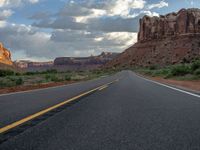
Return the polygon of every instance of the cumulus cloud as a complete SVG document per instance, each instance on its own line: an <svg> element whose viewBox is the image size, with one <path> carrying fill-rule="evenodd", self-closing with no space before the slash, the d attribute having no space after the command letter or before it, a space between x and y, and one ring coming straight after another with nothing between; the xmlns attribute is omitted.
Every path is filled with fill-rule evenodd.
<svg viewBox="0 0 200 150"><path fill-rule="evenodd" d="M33 4L39 2L39 0L0 0L0 7L17 7L25 3L32 3Z"/></svg>
<svg viewBox="0 0 200 150"><path fill-rule="evenodd" d="M0 20L5 20L13 14L13 11L9 9L4 10L0 11Z"/></svg>
<svg viewBox="0 0 200 150"><path fill-rule="evenodd" d="M86 25L84 23L80 23L76 22L74 18L66 16L67 17L59 17L54 20L50 19L44 19L38 22L33 23L33 27L34 26L42 28L46 28L59 29L68 29L77 30L81 30L86 28Z"/></svg>
<svg viewBox="0 0 200 150"><path fill-rule="evenodd" d="M158 3L154 4L152 4L148 5L148 7L149 9L158 8L168 7L169 4L163 0Z"/></svg>
<svg viewBox="0 0 200 150"><path fill-rule="evenodd" d="M137 37L137 33L117 32L110 33L96 32L91 32L71 30L55 30L51 33L39 32L38 29L30 26L13 24L8 24L7 22L6 26L0 27L0 38L7 48L11 50L13 55L18 59L17 55L21 54L21 58L25 58L41 60L52 59L59 56L88 56L92 54L96 55L104 51L110 51L121 52L122 50L135 42ZM100 38L102 40L96 40Z"/></svg>
<svg viewBox="0 0 200 150"><path fill-rule="evenodd" d="M104 51L121 52L128 47L137 41L137 34L139 26L139 19L145 15L158 16L158 13L152 11L153 8L161 8L167 5L166 1L161 1L157 4L150 4L143 0L104 0L98 1L94 0L80 1L67 1L65 5L62 9L55 11L46 11L36 12L27 18L31 19L32 25L27 25L10 23L5 21L12 13L12 7L20 6L24 4L34 4L39 2L39 0L0 0L0 6L5 12L0 14L0 38L7 48L11 50L14 56L14 59L24 58L41 60L52 59L61 56L83 56L96 55Z"/></svg>

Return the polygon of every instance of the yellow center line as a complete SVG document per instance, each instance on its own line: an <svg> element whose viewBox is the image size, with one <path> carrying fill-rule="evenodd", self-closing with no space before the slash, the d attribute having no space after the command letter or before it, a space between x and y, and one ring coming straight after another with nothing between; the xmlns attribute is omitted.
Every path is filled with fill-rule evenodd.
<svg viewBox="0 0 200 150"><path fill-rule="evenodd" d="M91 93L106 87L107 86L115 82L117 82L115 81L117 80L113 81L98 87L88 91L76 96L65 101L55 105L44 110L38 112L25 118L10 124L4 127L0 128L0 134L1 134L20 125L21 125L26 122L27 122L44 114L55 109L64 105L71 102L76 100Z"/></svg>
<svg viewBox="0 0 200 150"><path fill-rule="evenodd" d="M106 85L102 87L98 90L101 91L108 87L108 85Z"/></svg>

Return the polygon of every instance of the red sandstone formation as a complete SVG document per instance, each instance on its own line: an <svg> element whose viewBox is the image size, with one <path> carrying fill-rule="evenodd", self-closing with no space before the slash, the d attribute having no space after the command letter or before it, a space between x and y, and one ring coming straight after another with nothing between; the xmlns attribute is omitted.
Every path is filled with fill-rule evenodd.
<svg viewBox="0 0 200 150"><path fill-rule="evenodd" d="M140 30L138 34L138 42L134 45L126 50L114 60L107 64L108 67L120 65L126 66L128 65L143 66L158 65L163 66L178 63L185 61L190 61L195 58L200 57L200 9L182 9L177 13L171 13L164 16L157 17L153 17L145 16L140 20Z"/></svg>
<svg viewBox="0 0 200 150"><path fill-rule="evenodd" d="M83 57L59 57L54 60L54 68L61 71L68 70L87 70L96 69L101 66L106 64L108 62L115 58L117 55L118 57L118 53L104 52L101 53L101 54L97 56Z"/></svg>
<svg viewBox="0 0 200 150"><path fill-rule="evenodd" d="M0 63L8 65L11 65L9 66L13 65L12 61L11 60L11 55L10 51L5 48L4 47L2 43L0 43Z"/></svg>
<svg viewBox="0 0 200 150"><path fill-rule="evenodd" d="M116 53L104 52L97 56L83 57L59 57L54 60L54 62L51 61L47 62L34 62L27 60L19 60L14 62L15 66L22 69L26 71L44 71L50 69L57 69L58 71L77 70L83 70L87 69L88 70L95 69L105 64L115 58L118 54L119 53Z"/></svg>

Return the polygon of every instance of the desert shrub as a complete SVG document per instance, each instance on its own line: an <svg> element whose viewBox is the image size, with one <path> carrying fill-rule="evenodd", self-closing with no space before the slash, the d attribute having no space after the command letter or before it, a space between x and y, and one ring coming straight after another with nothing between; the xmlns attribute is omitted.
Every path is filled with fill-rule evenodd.
<svg viewBox="0 0 200 150"><path fill-rule="evenodd" d="M65 79L66 81L70 81L71 79L71 77L68 73L66 76L65 74Z"/></svg>
<svg viewBox="0 0 200 150"><path fill-rule="evenodd" d="M22 78L21 77L15 80L17 81L15 82L17 86L18 85L22 85L24 83Z"/></svg>
<svg viewBox="0 0 200 150"><path fill-rule="evenodd" d="M157 70L154 70L152 74L154 76L165 76L169 74L170 70L168 69L161 69Z"/></svg>
<svg viewBox="0 0 200 150"><path fill-rule="evenodd" d="M196 70L195 70L194 74L196 75L200 75L200 68Z"/></svg>
<svg viewBox="0 0 200 150"><path fill-rule="evenodd" d="M55 69L50 69L43 72L44 73L55 73L59 72Z"/></svg>
<svg viewBox="0 0 200 150"><path fill-rule="evenodd" d="M191 70L189 66L187 65L176 65L172 67L171 70L171 74L174 76L178 76L185 75L191 73Z"/></svg>
<svg viewBox="0 0 200 150"><path fill-rule="evenodd" d="M3 79L5 80L0 80L0 88L9 87L15 86L15 82L10 81L12 80L7 80Z"/></svg>
<svg viewBox="0 0 200 150"><path fill-rule="evenodd" d="M193 62L191 66L191 70L194 71L198 69L200 69L200 60L197 60Z"/></svg>
<svg viewBox="0 0 200 150"><path fill-rule="evenodd" d="M51 75L49 74L47 74L46 73L45 78L47 81L51 81Z"/></svg>
<svg viewBox="0 0 200 150"><path fill-rule="evenodd" d="M59 78L57 78L59 77L54 74L47 74L45 77L46 80L49 81L58 82L63 80Z"/></svg>
<svg viewBox="0 0 200 150"><path fill-rule="evenodd" d="M14 71L10 70L0 70L0 77L10 76L15 74Z"/></svg>
<svg viewBox="0 0 200 150"><path fill-rule="evenodd" d="M18 72L16 72L15 75L17 76L21 76L22 74Z"/></svg>
<svg viewBox="0 0 200 150"><path fill-rule="evenodd" d="M35 72L25 72L24 75L35 75L37 73Z"/></svg>
<svg viewBox="0 0 200 150"><path fill-rule="evenodd" d="M156 70L158 68L154 65L153 65L148 68L151 70Z"/></svg>

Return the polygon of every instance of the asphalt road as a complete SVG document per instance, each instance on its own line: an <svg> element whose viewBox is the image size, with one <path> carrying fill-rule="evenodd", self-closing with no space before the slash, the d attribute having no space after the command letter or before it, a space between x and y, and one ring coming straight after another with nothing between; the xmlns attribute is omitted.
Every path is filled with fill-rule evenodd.
<svg viewBox="0 0 200 150"><path fill-rule="evenodd" d="M133 73L129 71L124 71L112 76L97 80L70 85L61 87L23 93L14 94L10 95L0 96L0 125L3 127L21 119L27 116L54 105L76 95L117 79L121 79L120 80L93 93L83 98L79 101L66 108L32 127L28 128L21 133L7 140L0 145L0 150L200 150L200 97L170 88L148 81L137 76Z"/></svg>

